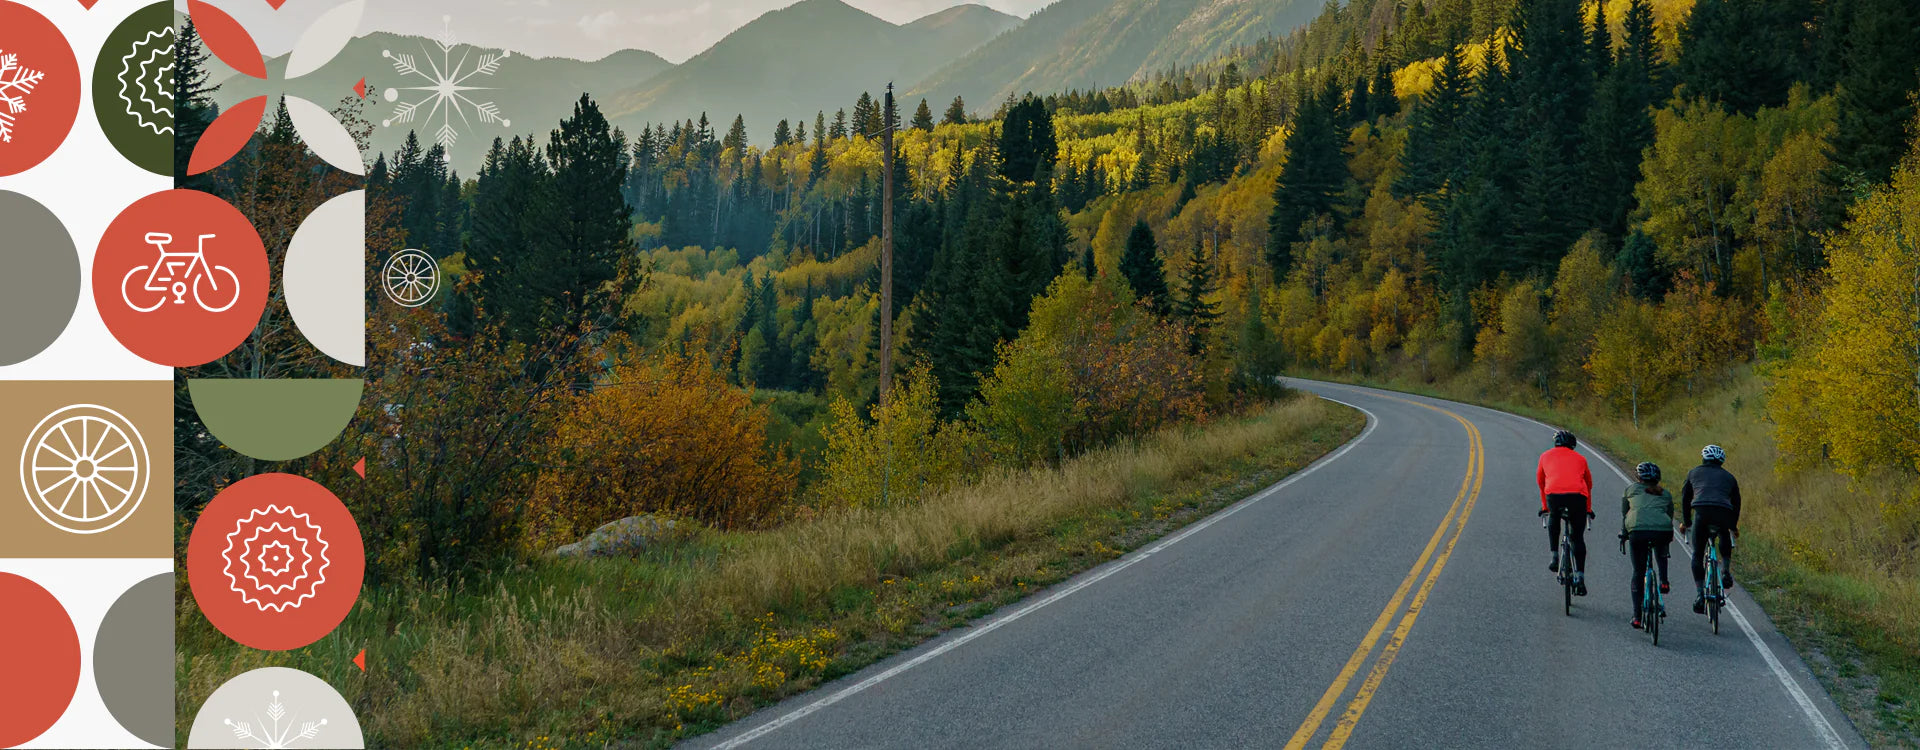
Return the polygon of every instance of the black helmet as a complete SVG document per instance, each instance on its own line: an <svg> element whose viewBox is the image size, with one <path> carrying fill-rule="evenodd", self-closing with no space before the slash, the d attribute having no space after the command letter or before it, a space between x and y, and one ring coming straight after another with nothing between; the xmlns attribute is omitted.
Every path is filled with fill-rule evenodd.
<svg viewBox="0 0 1920 750"><path fill-rule="evenodd" d="M1575 448L1577 445L1577 440L1572 432L1564 430L1560 430L1554 436L1553 443L1555 447L1568 448Z"/></svg>
<svg viewBox="0 0 1920 750"><path fill-rule="evenodd" d="M1640 481L1644 483L1649 483L1657 482L1661 477L1661 470L1659 466L1651 462L1642 462L1636 466L1636 473Z"/></svg>

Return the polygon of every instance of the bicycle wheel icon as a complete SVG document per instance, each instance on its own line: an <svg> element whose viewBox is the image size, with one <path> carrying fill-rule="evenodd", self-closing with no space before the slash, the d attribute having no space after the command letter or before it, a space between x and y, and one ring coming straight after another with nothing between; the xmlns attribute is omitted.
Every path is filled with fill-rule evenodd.
<svg viewBox="0 0 1920 750"><path fill-rule="evenodd" d="M150 478L149 452L139 432L127 418L112 409L96 405L83 404L62 408L45 417L30 434L21 455L20 470L22 486L36 514L55 527L77 534L94 534L114 528L131 516L145 496Z"/></svg>
<svg viewBox="0 0 1920 750"><path fill-rule="evenodd" d="M383 270L384 288L388 297L397 304L410 308L419 307L431 300L439 288L440 282L437 263L431 256L417 249L405 249L391 257Z"/></svg>

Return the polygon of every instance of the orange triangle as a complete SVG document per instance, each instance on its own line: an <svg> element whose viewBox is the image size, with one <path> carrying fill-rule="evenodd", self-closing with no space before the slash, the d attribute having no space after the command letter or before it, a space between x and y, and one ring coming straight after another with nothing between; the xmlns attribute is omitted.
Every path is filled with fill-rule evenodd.
<svg viewBox="0 0 1920 750"><path fill-rule="evenodd" d="M367 95L367 88L366 79L363 77L354 85L353 89L359 98L364 99Z"/></svg>
<svg viewBox="0 0 1920 750"><path fill-rule="evenodd" d="M85 9L89 10L100 0L78 0L79 2Z"/></svg>
<svg viewBox="0 0 1920 750"><path fill-rule="evenodd" d="M366 476L365 465L365 458L360 458L353 467L353 469L363 480Z"/></svg>
<svg viewBox="0 0 1920 750"><path fill-rule="evenodd" d="M287 0L265 0L273 9L277 10L281 8Z"/></svg>
<svg viewBox="0 0 1920 750"><path fill-rule="evenodd" d="M365 663L366 653L365 649L363 649L353 658L353 663L364 673L366 669Z"/></svg>

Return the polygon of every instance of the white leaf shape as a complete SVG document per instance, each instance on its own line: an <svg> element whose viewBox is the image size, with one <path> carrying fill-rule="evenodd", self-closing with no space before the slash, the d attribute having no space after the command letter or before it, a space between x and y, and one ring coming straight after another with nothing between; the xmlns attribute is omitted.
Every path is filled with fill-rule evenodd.
<svg viewBox="0 0 1920 750"><path fill-rule="evenodd" d="M352 0L322 14L302 35L290 52L284 77L290 80L313 72L331 60L350 42L360 23L366 0Z"/></svg>
<svg viewBox="0 0 1920 750"><path fill-rule="evenodd" d="M326 110L311 102L289 94L283 98L291 122L311 151L333 166L351 174L364 175L366 168L358 145L344 127Z"/></svg>

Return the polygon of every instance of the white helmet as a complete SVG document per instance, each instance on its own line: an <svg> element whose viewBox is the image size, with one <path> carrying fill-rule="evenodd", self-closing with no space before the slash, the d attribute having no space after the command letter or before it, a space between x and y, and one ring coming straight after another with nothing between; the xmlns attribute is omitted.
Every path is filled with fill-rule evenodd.
<svg viewBox="0 0 1920 750"><path fill-rule="evenodd" d="M1726 457L1725 451L1721 446L1715 445L1707 445L1702 450L1701 454L1704 461L1715 463L1721 463L1725 461Z"/></svg>

